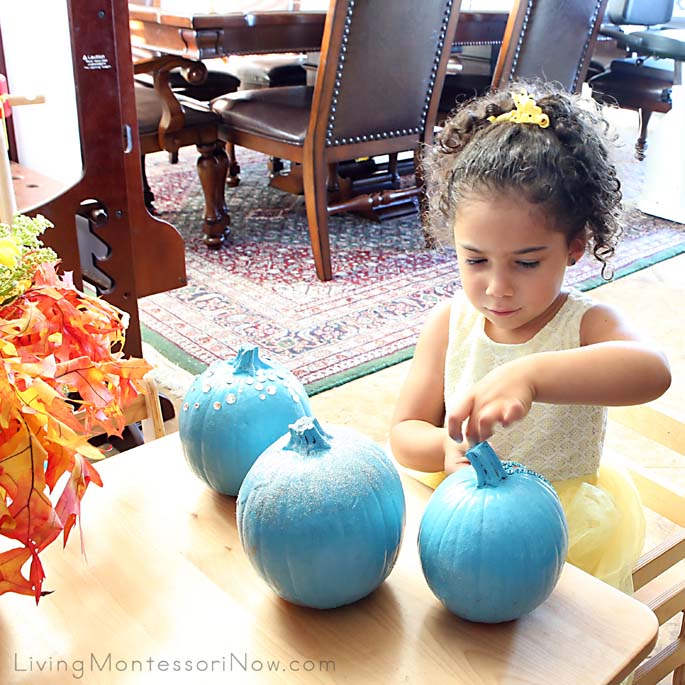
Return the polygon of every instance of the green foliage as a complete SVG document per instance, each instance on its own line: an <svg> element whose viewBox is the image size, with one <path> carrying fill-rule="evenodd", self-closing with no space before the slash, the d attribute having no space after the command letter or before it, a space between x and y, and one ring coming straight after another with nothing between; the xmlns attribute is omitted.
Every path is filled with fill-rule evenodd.
<svg viewBox="0 0 685 685"><path fill-rule="evenodd" d="M41 263L57 261L57 254L50 248L44 247L39 237L47 228L52 228L53 224L43 216L31 217L20 215L16 215L11 226L0 222L0 305L6 305L23 293L31 286L36 269Z"/></svg>

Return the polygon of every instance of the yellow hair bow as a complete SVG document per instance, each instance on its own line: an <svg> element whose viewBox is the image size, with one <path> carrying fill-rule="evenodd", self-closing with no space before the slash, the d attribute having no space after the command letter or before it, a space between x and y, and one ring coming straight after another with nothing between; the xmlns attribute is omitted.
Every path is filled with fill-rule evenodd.
<svg viewBox="0 0 685 685"><path fill-rule="evenodd" d="M534 99L528 95L527 91L524 89L519 93L513 94L515 109L497 116L491 116L487 118L491 122L509 121L514 123L531 124L535 124L543 128L547 128L550 122L547 114L543 113L541 109L536 103Z"/></svg>

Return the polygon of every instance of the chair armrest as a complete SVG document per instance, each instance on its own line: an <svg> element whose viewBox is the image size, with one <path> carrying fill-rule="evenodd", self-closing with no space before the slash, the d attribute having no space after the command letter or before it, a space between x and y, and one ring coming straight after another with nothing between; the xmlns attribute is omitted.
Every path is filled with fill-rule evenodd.
<svg viewBox="0 0 685 685"><path fill-rule="evenodd" d="M599 33L603 36L617 40L620 43L624 43L626 37L626 33L618 26L609 24L602 24L599 29Z"/></svg>
<svg viewBox="0 0 685 685"><path fill-rule="evenodd" d="M179 56L173 55L159 55L140 60L134 63L134 74L148 73L157 74L167 73L175 69L180 68L182 76L190 83L194 85L201 85L206 81L208 72L204 63Z"/></svg>
<svg viewBox="0 0 685 685"><path fill-rule="evenodd" d="M162 114L158 130L158 137L159 145L162 150L168 149L166 136L182 129L186 123L183 108L169 85L169 73L173 70L179 68L182 76L189 83L195 85L202 85L207 79L207 68L202 62L194 61L177 55L163 55L137 61L133 66L135 74L152 73L154 81L154 89L160 99L162 110Z"/></svg>

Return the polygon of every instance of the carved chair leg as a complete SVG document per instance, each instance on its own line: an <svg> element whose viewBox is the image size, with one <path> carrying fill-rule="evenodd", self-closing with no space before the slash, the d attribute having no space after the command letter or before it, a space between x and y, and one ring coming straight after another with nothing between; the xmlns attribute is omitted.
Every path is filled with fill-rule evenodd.
<svg viewBox="0 0 685 685"><path fill-rule="evenodd" d="M143 191L144 203L147 209L151 214L155 214L156 212L154 205L154 195L150 188L146 173L145 155L141 155L141 165L143 185Z"/></svg>
<svg viewBox="0 0 685 685"><path fill-rule="evenodd" d="M240 182L239 176L240 172L240 167L237 161L234 144L230 142L226 142L226 149L228 157L228 175L226 184L230 187L237 187Z"/></svg>
<svg viewBox="0 0 685 685"><path fill-rule="evenodd" d="M647 127L653 111L641 107L638 112L640 123L640 133L635 145L636 158L641 161L645 158L645 152L647 145L646 141L647 137Z"/></svg>
<svg viewBox="0 0 685 685"><path fill-rule="evenodd" d="M328 228L327 185L327 166L323 158L310 151L305 150L305 158L303 164L306 209L311 243L318 278L322 281L332 280L332 272Z"/></svg>
<svg viewBox="0 0 685 685"><path fill-rule="evenodd" d="M218 248L223 244L229 219L226 210L223 194L223 188L225 181L225 173L228 167L228 160L224 162L222 157L225 153L216 142L206 144L198 144L197 148L200 155L197 162L198 172L202 187L205 201L205 212L203 225L204 243L210 247Z"/></svg>

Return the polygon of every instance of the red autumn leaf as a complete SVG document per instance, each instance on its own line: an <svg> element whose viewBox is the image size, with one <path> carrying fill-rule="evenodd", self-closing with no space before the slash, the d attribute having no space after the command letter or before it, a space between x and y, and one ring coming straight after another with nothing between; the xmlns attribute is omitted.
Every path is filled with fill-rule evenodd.
<svg viewBox="0 0 685 685"><path fill-rule="evenodd" d="M64 545L66 545L70 531L80 514L80 504L88 484L92 481L101 486L102 482L99 475L91 465L79 455L75 455L75 464L68 481L56 506L57 513L64 526ZM85 553L82 536L82 553Z"/></svg>

